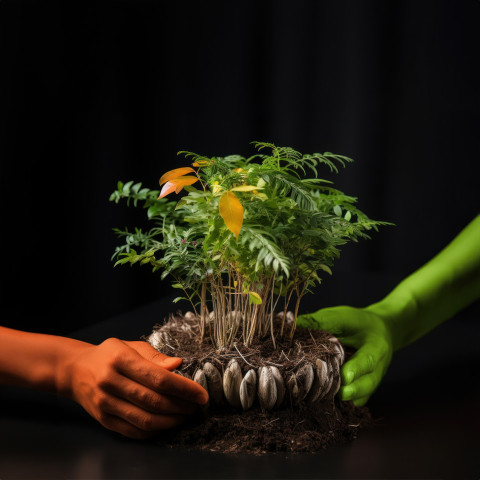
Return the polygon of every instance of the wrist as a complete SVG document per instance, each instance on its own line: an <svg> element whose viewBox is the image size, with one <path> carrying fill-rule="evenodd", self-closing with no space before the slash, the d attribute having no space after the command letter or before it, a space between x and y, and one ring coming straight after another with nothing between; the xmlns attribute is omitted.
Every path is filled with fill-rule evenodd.
<svg viewBox="0 0 480 480"><path fill-rule="evenodd" d="M378 302L366 307L366 310L380 317L391 336L394 351L398 350L408 343L406 339L408 335L408 326L411 322L408 321L409 318L414 318L417 310L415 299L408 291L397 288L383 299Z"/></svg>
<svg viewBox="0 0 480 480"><path fill-rule="evenodd" d="M92 345L87 343L70 339L64 339L68 341L63 344L56 353L55 365L54 368L54 383L55 393L66 398L73 398L73 388L74 366L77 358L88 349L92 347Z"/></svg>

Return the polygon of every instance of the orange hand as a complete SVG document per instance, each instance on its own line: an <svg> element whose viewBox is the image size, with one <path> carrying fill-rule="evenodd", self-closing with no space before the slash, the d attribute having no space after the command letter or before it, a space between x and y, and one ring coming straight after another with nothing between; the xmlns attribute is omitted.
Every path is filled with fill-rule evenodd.
<svg viewBox="0 0 480 480"><path fill-rule="evenodd" d="M150 436L157 431L177 426L185 420L187 415L194 413L199 405L205 404L208 400L208 393L195 382L170 372L181 364L182 359L163 355L145 342L125 342L111 337L97 346L90 345L78 351L60 369L58 378L61 392L81 404L89 414L107 428L129 437L142 439Z"/></svg>

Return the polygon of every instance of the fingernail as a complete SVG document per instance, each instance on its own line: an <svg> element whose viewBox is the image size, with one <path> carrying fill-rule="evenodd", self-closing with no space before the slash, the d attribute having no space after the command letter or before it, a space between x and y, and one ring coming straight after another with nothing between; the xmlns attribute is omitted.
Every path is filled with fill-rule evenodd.
<svg viewBox="0 0 480 480"><path fill-rule="evenodd" d="M355 390L354 388L347 386L342 389L342 393L341 394L342 400L349 400L354 396Z"/></svg>
<svg viewBox="0 0 480 480"><path fill-rule="evenodd" d="M347 370L344 374L345 385L347 385L351 383L353 381L354 377L354 373L350 370L348 372Z"/></svg>
<svg viewBox="0 0 480 480"><path fill-rule="evenodd" d="M199 405L203 405L202 406L208 403L209 397L207 393L205 392L205 393L198 397L198 401Z"/></svg>

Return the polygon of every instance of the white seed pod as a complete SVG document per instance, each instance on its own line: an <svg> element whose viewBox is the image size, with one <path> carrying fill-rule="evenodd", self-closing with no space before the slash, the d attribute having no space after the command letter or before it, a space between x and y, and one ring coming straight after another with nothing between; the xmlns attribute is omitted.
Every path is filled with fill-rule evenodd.
<svg viewBox="0 0 480 480"><path fill-rule="evenodd" d="M280 372L277 367L271 365L270 369L276 385L277 395L277 399L275 405L276 408L280 407L283 402L285 396L286 390L285 384L282 376Z"/></svg>
<svg viewBox="0 0 480 480"><path fill-rule="evenodd" d="M312 386L314 378L314 373L312 365L309 363L304 364L296 373L296 380L299 391L298 400L300 402L306 397L310 390Z"/></svg>
<svg viewBox="0 0 480 480"><path fill-rule="evenodd" d="M294 315L292 311L287 311L286 314L285 324L290 325L294 322ZM275 315L279 320L282 320L284 316L284 312L282 310Z"/></svg>
<svg viewBox="0 0 480 480"><path fill-rule="evenodd" d="M332 386L330 390L329 394L333 397L337 394L341 386L341 376L339 375L335 375L333 381Z"/></svg>
<svg viewBox="0 0 480 480"><path fill-rule="evenodd" d="M147 340L148 343L154 348L158 350L163 346L163 343L161 339L160 333L157 329L150 334L150 335Z"/></svg>
<svg viewBox="0 0 480 480"><path fill-rule="evenodd" d="M333 345L334 347L336 356L338 356L339 360L339 366L343 365L345 358L345 353L343 347L337 337L332 337L328 339Z"/></svg>
<svg viewBox="0 0 480 480"><path fill-rule="evenodd" d="M215 319L215 313L212 311L211 311L208 316L208 320L210 321L214 321Z"/></svg>
<svg viewBox="0 0 480 480"><path fill-rule="evenodd" d="M314 370L314 379L310 391L305 398L305 401L309 403L313 403L317 401L319 397L322 392L322 385L321 385L317 369L316 367Z"/></svg>
<svg viewBox="0 0 480 480"><path fill-rule="evenodd" d="M299 402L300 392L300 390L297 383L297 379L295 374L293 372L287 381L287 387L290 393L291 398L293 403L296 404Z"/></svg>
<svg viewBox="0 0 480 480"><path fill-rule="evenodd" d="M243 410L247 410L251 408L254 402L257 391L257 377L255 371L251 368L246 374L241 383L239 392L240 396L240 399Z"/></svg>
<svg viewBox="0 0 480 480"><path fill-rule="evenodd" d="M330 388L328 394L333 397L337 394L339 390L341 385L340 363L340 359L337 355L331 359L331 364L330 362L331 370L330 368L332 379L332 383Z"/></svg>
<svg viewBox="0 0 480 480"><path fill-rule="evenodd" d="M208 386L207 382L206 377L202 369L198 369L195 373L193 379L193 381L197 383L204 388L207 392L208 394ZM204 414L206 414L208 410L209 404L210 406L210 401L208 401L206 405L201 406L201 410L202 410Z"/></svg>
<svg viewBox="0 0 480 480"><path fill-rule="evenodd" d="M294 315L292 311L287 311L286 316L286 322L289 326L290 325L294 323Z"/></svg>
<svg viewBox="0 0 480 480"><path fill-rule="evenodd" d="M188 320L193 320L195 318L195 314L193 312L189 311L188 311L184 314L184 318Z"/></svg>
<svg viewBox="0 0 480 480"><path fill-rule="evenodd" d="M315 364L319 379L322 386L325 386L328 381L328 375L329 373L328 364L324 361L320 359L317 359Z"/></svg>
<svg viewBox="0 0 480 480"><path fill-rule="evenodd" d="M331 391L334 379L334 374L333 370L332 363L328 362L327 364L328 372L328 380L325 386L325 390L322 396L322 398L328 395Z"/></svg>
<svg viewBox="0 0 480 480"><path fill-rule="evenodd" d="M201 386L208 392L208 387L207 380L205 374L202 369L197 369L194 375L193 380L193 381L197 383Z"/></svg>
<svg viewBox="0 0 480 480"><path fill-rule="evenodd" d="M228 322L232 322L235 326L239 326L240 325L242 320L243 320L243 316L241 312L233 310L234 311L229 312L226 317Z"/></svg>
<svg viewBox="0 0 480 480"><path fill-rule="evenodd" d="M223 392L222 377L218 369L210 362L206 362L203 367L203 371L205 375L207 382L209 395L211 400L217 405L222 403L223 397Z"/></svg>
<svg viewBox="0 0 480 480"><path fill-rule="evenodd" d="M163 345L168 345L171 341L172 340L168 332L164 331L159 331L160 335L160 340Z"/></svg>
<svg viewBox="0 0 480 480"><path fill-rule="evenodd" d="M328 364L324 361L320 359L316 359L316 373L318 377L319 381L319 392L317 398L312 401L320 400L327 394L330 388L331 384L331 380L329 374L330 370Z"/></svg>
<svg viewBox="0 0 480 480"><path fill-rule="evenodd" d="M239 392L242 379L242 373L239 365L236 360L232 359L229 363L225 371L223 378L223 388L226 399L228 403L232 406L236 408L241 408L240 396Z"/></svg>
<svg viewBox="0 0 480 480"><path fill-rule="evenodd" d="M271 367L266 366L260 368L258 389L258 396L261 408L267 410L271 410L275 406L277 399L277 392L276 383L271 370Z"/></svg>

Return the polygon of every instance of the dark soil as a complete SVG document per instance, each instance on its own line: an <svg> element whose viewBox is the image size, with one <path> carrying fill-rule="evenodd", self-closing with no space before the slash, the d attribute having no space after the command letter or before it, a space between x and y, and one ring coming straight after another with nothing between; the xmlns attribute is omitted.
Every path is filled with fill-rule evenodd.
<svg viewBox="0 0 480 480"><path fill-rule="evenodd" d="M360 429L374 425L368 407L355 407L352 402L345 402L329 396L312 404L302 403L296 406L286 401L283 408L264 412L257 403L248 411L237 410L228 405L212 406L181 427L170 431L162 439L162 443L170 447L179 447L231 453L244 452L258 454L269 452L314 452L355 439ZM177 311L161 329L168 332L172 341L160 350L166 354L183 358L181 373L189 377L207 361L213 363L222 373L231 358L236 358L244 373L251 368L267 365L276 365L284 377L307 362L314 362L316 358L326 359L335 353L328 339L332 335L324 331L296 330L293 342L276 340L277 349L273 349L272 339L268 337L261 342L248 348L240 344L229 350L217 351L207 338L201 344L197 339L197 326L195 320L187 319ZM345 349L346 360L354 353Z"/></svg>
<svg viewBox="0 0 480 480"><path fill-rule="evenodd" d="M165 446L231 453L244 453L260 454L271 452L313 453L332 446L346 443L356 438L360 429L374 425L368 407L356 407L350 402L331 401L326 400L310 406L301 405L269 412L262 412L259 407L243 412L234 412L230 409L210 413L206 416L169 432L161 441Z"/></svg>

